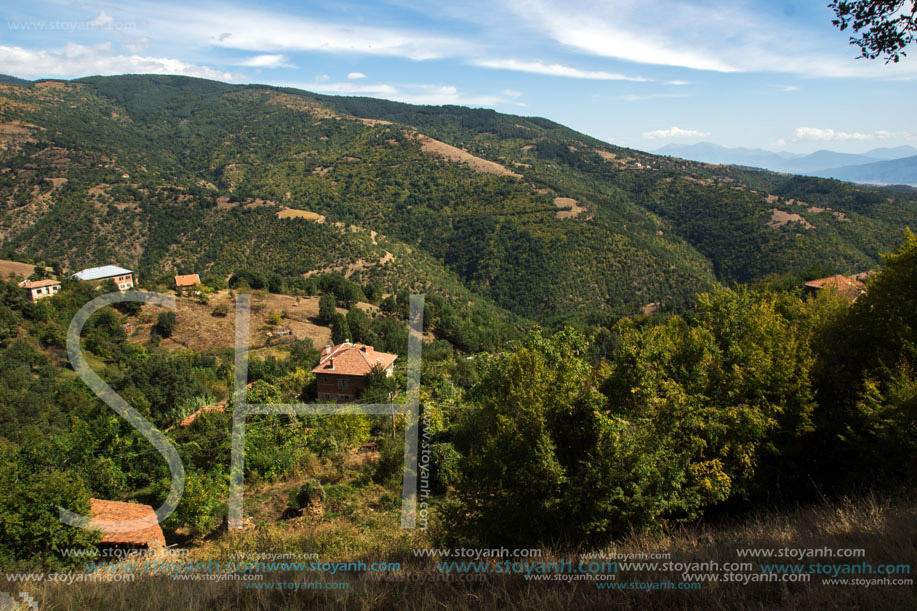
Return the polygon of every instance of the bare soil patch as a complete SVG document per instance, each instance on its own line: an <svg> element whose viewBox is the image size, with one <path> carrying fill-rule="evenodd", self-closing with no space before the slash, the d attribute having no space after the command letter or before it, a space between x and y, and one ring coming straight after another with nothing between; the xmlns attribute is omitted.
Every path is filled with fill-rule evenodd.
<svg viewBox="0 0 917 611"><path fill-rule="evenodd" d="M301 218L313 221L319 223L324 223L326 218L325 216L311 211L288 208L284 208L276 214L280 219Z"/></svg>
<svg viewBox="0 0 917 611"><path fill-rule="evenodd" d="M465 164L477 172L492 174L500 176L509 176L521 179L520 175L495 162L483 159L473 155L461 149L418 133L406 134L421 143L421 147L423 152L445 158L449 160Z"/></svg>

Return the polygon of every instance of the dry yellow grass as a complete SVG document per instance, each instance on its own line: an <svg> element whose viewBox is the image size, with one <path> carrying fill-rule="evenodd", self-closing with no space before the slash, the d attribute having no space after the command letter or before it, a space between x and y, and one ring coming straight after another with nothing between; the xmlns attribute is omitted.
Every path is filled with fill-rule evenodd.
<svg viewBox="0 0 917 611"><path fill-rule="evenodd" d="M5 260L0 260L0 277L5 279L11 274L17 277L21 280L28 278L34 271L35 265Z"/></svg>
<svg viewBox="0 0 917 611"><path fill-rule="evenodd" d="M206 544L192 559L227 559L234 552L317 553L319 561L401 561L402 573L430 575L439 582L400 581L367 572L328 573L311 571L267 573L264 580L275 582L313 583L348 582L343 590L307 589L292 591L250 589L243 582L179 581L166 577L138 577L134 584L44 584L29 587L44 609L166 609L179 605L185 609L396 609L724 609L772 610L777 609L914 609L913 586L844 586L823 584L816 575L811 583L762 583L704 582L700 590L599 590L593 581L531 581L517 575L488 575L486 581L443 581L433 561L413 556L412 549L434 545L423 531L400 531L397 508L384 502L386 490L370 483L353 492L349 514L336 516L265 524L240 533L226 534ZM917 509L911 492L894 496L868 495L780 513L763 513L719 524L704 523L655 534L635 534L601 551L616 554L670 553L672 562L738 562L737 548L864 549L865 556L852 562L910 564L917 562ZM617 583L681 581L679 573L652 571L618 572ZM543 560L571 559L576 565L582 555L544 550ZM359 476L349 475L343 480L358 486ZM836 564L852 561L818 559L822 563ZM753 572L761 574L756 560Z"/></svg>
<svg viewBox="0 0 917 611"><path fill-rule="evenodd" d="M287 208L284 208L277 213L278 218L282 219L301 218L313 221L319 223L324 223L326 219L325 216L311 211Z"/></svg>
<svg viewBox="0 0 917 611"><path fill-rule="evenodd" d="M229 295L229 291L220 291L212 296L210 303L206 305L192 299L177 298L176 325L172 336L161 341L161 346L167 349L179 349L188 348L207 353L233 346L235 334L234 312L235 302ZM316 347L321 347L330 343L331 334L329 328L313 322L318 314L319 297L304 297L300 298L284 295L255 293L253 297L250 323L252 348L260 348L267 344L268 317L273 313L288 313L281 325L291 329L294 338L311 340ZM129 339L135 343L149 340L151 327L159 312L164 312L165 308L146 304L142 311L148 321L145 325L138 317L130 320L135 326L135 331ZM213 310L218 305L225 305L229 312L226 316L213 316Z"/></svg>

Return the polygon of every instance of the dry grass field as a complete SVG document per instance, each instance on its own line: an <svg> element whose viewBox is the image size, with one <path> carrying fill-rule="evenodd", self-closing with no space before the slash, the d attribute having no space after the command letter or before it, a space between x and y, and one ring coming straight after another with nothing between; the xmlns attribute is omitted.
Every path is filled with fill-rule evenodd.
<svg viewBox="0 0 917 611"><path fill-rule="evenodd" d="M235 331L234 313L235 299L230 296L230 291L223 290L211 295L209 303L204 304L193 298L177 298L176 325L171 337L162 340L161 345L167 349L191 349L207 353L213 353L234 345ZM331 333L330 328L317 323L319 297L297 297L257 292L253 293L250 324L250 349L260 349L289 342L290 336L271 341L266 334L275 327L269 324L269 317L275 313L283 317L279 327L289 327L292 331L292 339L309 339L317 349L331 343ZM129 339L133 342L147 341L158 314L167 310L156 305L144 305L140 316L129 318L134 327ZM359 307L371 315L379 309L375 306L367 303L357 303ZM215 315L214 310L220 304L227 308L228 314L224 316ZM346 310L339 308L339 313L346 314Z"/></svg>

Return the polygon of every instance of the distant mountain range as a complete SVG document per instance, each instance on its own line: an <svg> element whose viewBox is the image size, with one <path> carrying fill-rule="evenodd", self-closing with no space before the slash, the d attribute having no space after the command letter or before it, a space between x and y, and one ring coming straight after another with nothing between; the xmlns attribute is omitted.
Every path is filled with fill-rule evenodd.
<svg viewBox="0 0 917 611"><path fill-rule="evenodd" d="M774 171L831 178L853 182L876 184L903 184L917 186L917 148L910 146L902 146L891 148L876 148L861 154L851 154L822 150L806 155L747 148L730 148L708 143L700 143L691 145L670 144L654 151L655 154L664 155L708 163L729 164L762 168Z"/></svg>

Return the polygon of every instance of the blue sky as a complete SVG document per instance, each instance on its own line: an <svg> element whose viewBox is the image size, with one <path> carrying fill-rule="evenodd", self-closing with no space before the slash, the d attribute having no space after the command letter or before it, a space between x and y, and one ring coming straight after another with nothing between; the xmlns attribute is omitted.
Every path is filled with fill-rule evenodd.
<svg viewBox="0 0 917 611"><path fill-rule="evenodd" d="M453 0L441 3L401 0L377 2L323 1L304 3L270 1L257 6L227 3L63 2L37 0L4 6L0 34L0 72L26 78L72 78L96 74L149 73L182 74L235 82L292 86L320 93L366 95L414 103L467 105L523 115L544 116L611 143L650 151L668 143L708 142L806 153L822 148L856 153L880 146L917 145L917 126L910 118L917 81L917 50L897 65L856 59L857 51L830 23L832 14L824 1L668 0Z"/></svg>

